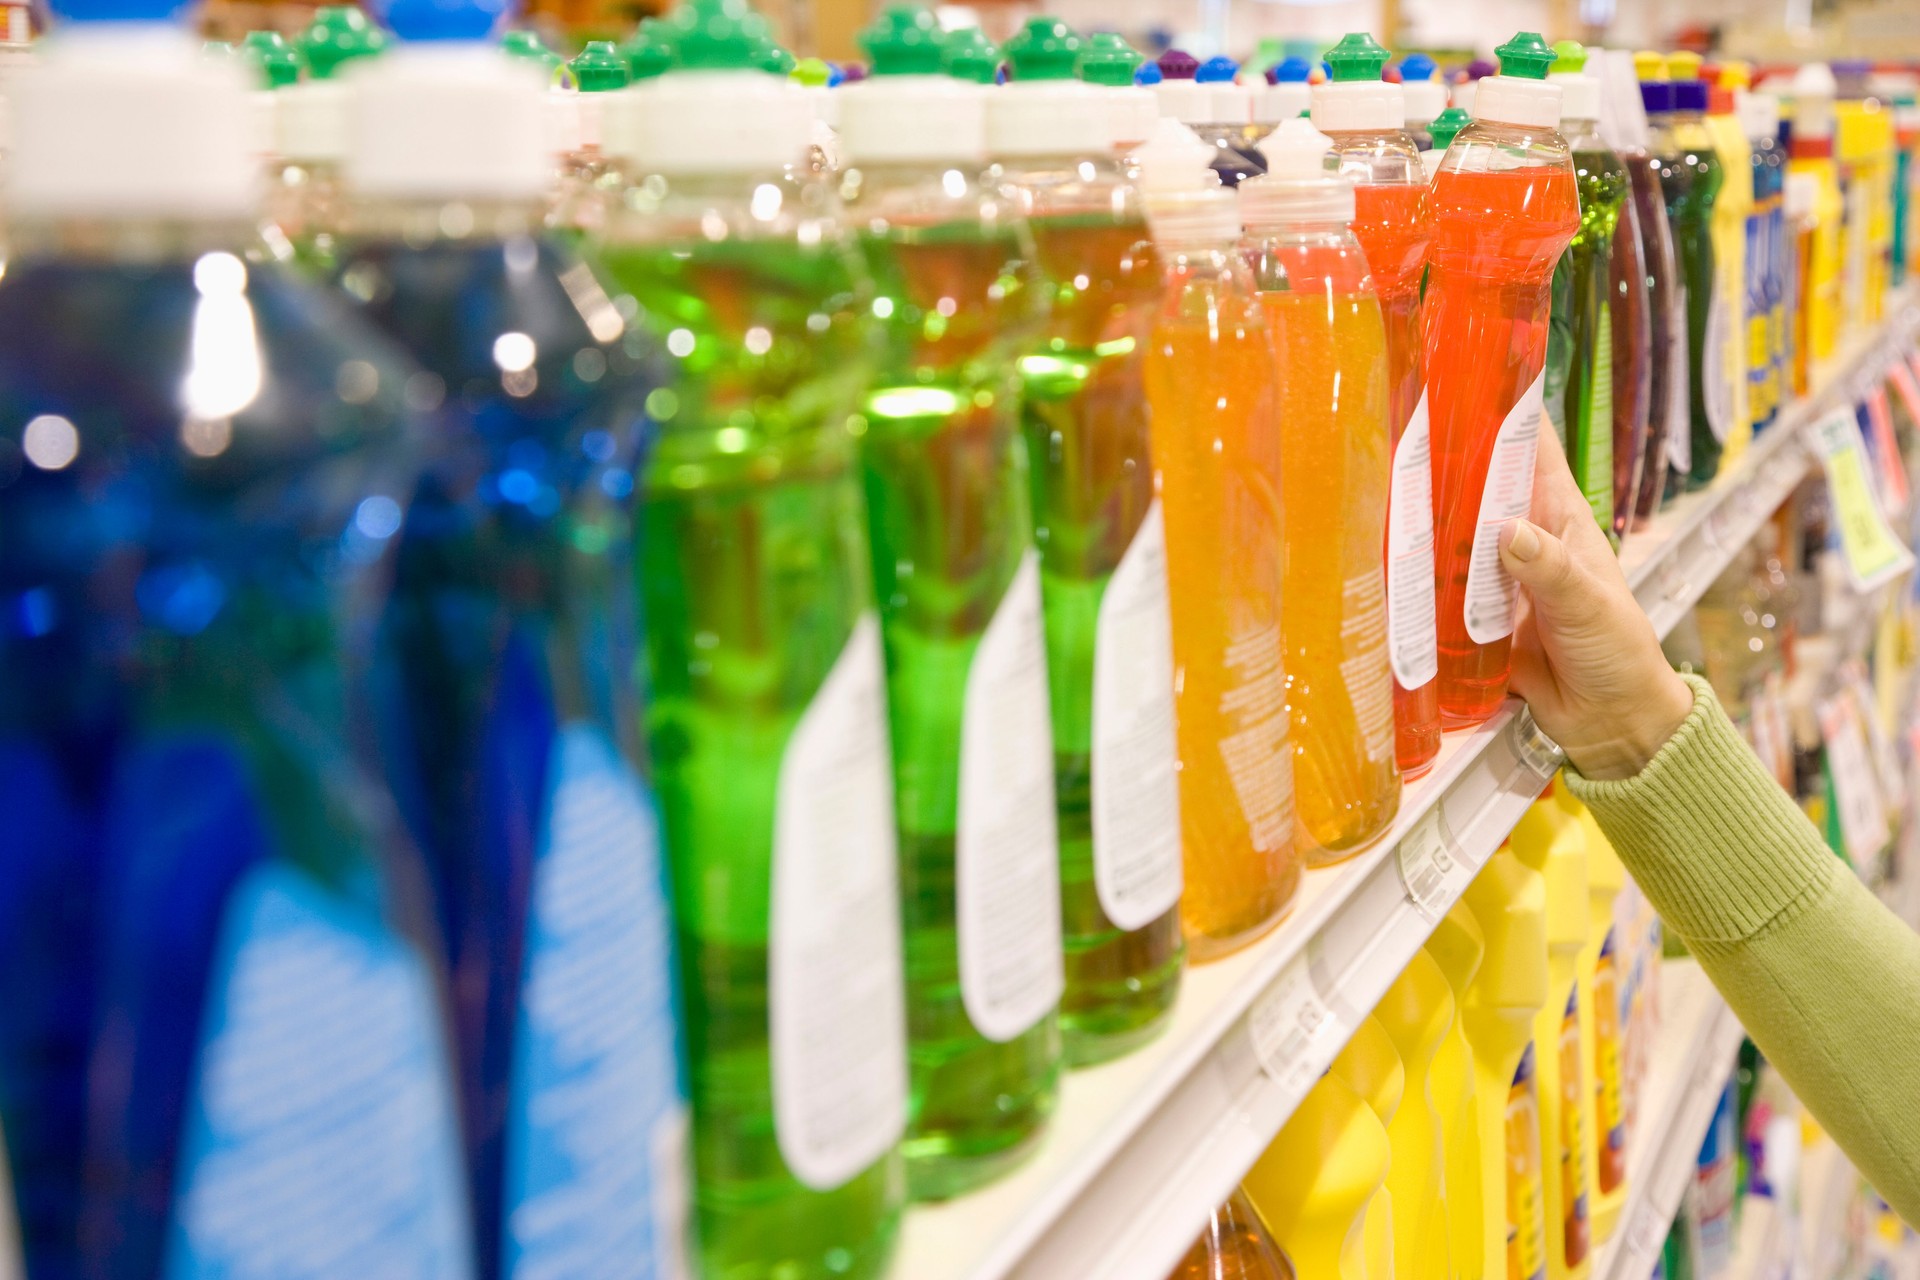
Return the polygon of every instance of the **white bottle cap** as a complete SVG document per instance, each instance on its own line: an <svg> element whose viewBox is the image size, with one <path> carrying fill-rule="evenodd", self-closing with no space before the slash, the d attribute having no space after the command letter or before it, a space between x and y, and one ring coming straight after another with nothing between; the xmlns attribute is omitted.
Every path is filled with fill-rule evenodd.
<svg viewBox="0 0 1920 1280"><path fill-rule="evenodd" d="M1372 81L1330 81L1313 87L1311 113L1314 126L1325 131L1343 132L1367 130L1398 131L1405 127L1407 108L1401 85L1376 80Z"/></svg>
<svg viewBox="0 0 1920 1280"><path fill-rule="evenodd" d="M987 147L992 157L1104 156L1112 150L1113 130L1107 100L1099 88L1076 80L1035 80L1026 82L1014 81L985 92Z"/></svg>
<svg viewBox="0 0 1920 1280"><path fill-rule="evenodd" d="M1159 116L1157 100L1151 89L1143 86L1121 87L1092 86L1106 101L1112 147L1130 150L1151 136Z"/></svg>
<svg viewBox="0 0 1920 1280"><path fill-rule="evenodd" d="M1813 217L1819 200L1820 184L1817 174L1803 170L1789 170L1786 175L1784 187L1784 213L1791 220L1799 220Z"/></svg>
<svg viewBox="0 0 1920 1280"><path fill-rule="evenodd" d="M980 164L987 155L985 94L981 87L938 74L875 75L836 91L840 96L839 148L847 165L920 161Z"/></svg>
<svg viewBox="0 0 1920 1280"><path fill-rule="evenodd" d="M258 114L252 108L248 78L236 60L204 57L198 41L170 25L143 23L75 23L50 35L7 80L12 149L5 167L6 203L10 215L40 217L171 218L198 220L244 218L256 211L260 189Z"/></svg>
<svg viewBox="0 0 1920 1280"><path fill-rule="evenodd" d="M1792 79L1791 90L1793 100L1791 116L1795 140L1824 140L1833 137L1835 114L1834 101L1838 93L1837 82L1830 68L1824 63L1809 63L1802 66Z"/></svg>
<svg viewBox="0 0 1920 1280"><path fill-rule="evenodd" d="M1590 51L1589 67L1594 65L1593 58L1600 58L1600 75L1603 84L1602 107L1602 136L1616 152L1647 149L1650 133L1632 54L1625 50Z"/></svg>
<svg viewBox="0 0 1920 1280"><path fill-rule="evenodd" d="M1450 92L1450 105L1467 112L1470 116L1474 114L1474 103L1479 81L1467 80L1454 85Z"/></svg>
<svg viewBox="0 0 1920 1280"><path fill-rule="evenodd" d="M546 90L543 108L543 126L550 153L558 155L572 154L586 144L586 95L572 89L551 87ZM596 110L595 144L597 145L599 130Z"/></svg>
<svg viewBox="0 0 1920 1280"><path fill-rule="evenodd" d="M609 119L604 126L611 144L616 138L620 156L647 173L760 173L803 162L809 145L814 115L802 90L786 79L755 70L676 70L616 93L619 103L606 108L627 117L616 125Z"/></svg>
<svg viewBox="0 0 1920 1280"><path fill-rule="evenodd" d="M1209 90L1211 115L1206 123L1243 126L1253 123L1253 92L1251 87L1232 82L1210 82L1205 87Z"/></svg>
<svg viewBox="0 0 1920 1280"><path fill-rule="evenodd" d="M1256 122L1275 125L1300 116L1311 109L1311 90L1307 84L1300 82L1282 82L1258 88L1254 96L1254 118Z"/></svg>
<svg viewBox="0 0 1920 1280"><path fill-rule="evenodd" d="M345 80L308 80L275 91L276 149L282 159L305 162L341 162L349 149L350 113L349 88Z"/></svg>
<svg viewBox="0 0 1920 1280"><path fill-rule="evenodd" d="M1238 238L1240 226L1238 205L1232 191L1222 187L1211 165L1217 149L1200 139L1189 127L1164 116L1156 124L1153 135L1133 153L1137 171L1135 185L1141 192L1153 238L1167 244L1192 244L1198 242L1228 244Z"/></svg>
<svg viewBox="0 0 1920 1280"><path fill-rule="evenodd" d="M1437 80L1404 81L1400 86L1404 100L1403 121L1406 126L1423 128L1442 113L1448 105L1446 87Z"/></svg>
<svg viewBox="0 0 1920 1280"><path fill-rule="evenodd" d="M345 72L351 88L347 178L356 194L375 198L525 200L542 196L550 185L552 168L543 68L511 57L491 42L404 42L382 57L356 60Z"/></svg>
<svg viewBox="0 0 1920 1280"><path fill-rule="evenodd" d="M1190 126L1214 123L1214 85L1190 80L1167 79L1150 86L1157 100L1160 115Z"/></svg>
<svg viewBox="0 0 1920 1280"><path fill-rule="evenodd" d="M1290 222L1351 222L1355 212L1354 184L1327 167L1333 141L1304 118L1286 121L1259 145L1267 164L1267 174L1242 180L1237 190L1243 224L1250 228Z"/></svg>
<svg viewBox="0 0 1920 1280"><path fill-rule="evenodd" d="M1736 114L1749 141L1777 138L1781 116L1780 101L1774 94L1761 92L1743 92L1736 96Z"/></svg>
<svg viewBox="0 0 1920 1280"><path fill-rule="evenodd" d="M1476 121L1542 129L1556 129L1561 121L1563 93L1560 84L1547 81L1498 74L1483 77L1478 83L1470 113Z"/></svg>
<svg viewBox="0 0 1920 1280"><path fill-rule="evenodd" d="M1602 97L1602 85L1598 76L1584 72L1557 72L1549 74L1548 81L1562 88L1561 118L1567 120L1599 121L1601 117Z"/></svg>
<svg viewBox="0 0 1920 1280"><path fill-rule="evenodd" d="M841 96L838 91L824 85L800 86L811 108L815 122L830 129L838 129L840 122L840 112Z"/></svg>

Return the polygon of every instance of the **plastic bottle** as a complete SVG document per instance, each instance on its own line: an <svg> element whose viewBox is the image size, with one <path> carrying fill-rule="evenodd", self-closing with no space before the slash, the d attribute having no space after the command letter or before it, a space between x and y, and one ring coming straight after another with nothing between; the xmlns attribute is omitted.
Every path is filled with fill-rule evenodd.
<svg viewBox="0 0 1920 1280"><path fill-rule="evenodd" d="M1590 1131L1584 1127L1586 1094L1579 1001L1579 959L1588 942L1590 909L1585 835L1577 821L1553 796L1559 784L1550 782L1548 791L1531 807L1511 833L1510 844L1514 855L1543 877L1546 894L1546 929L1548 949L1548 997L1534 1020L1535 1059L1549 1277L1582 1277L1590 1271L1592 1240L1588 1172Z"/></svg>
<svg viewBox="0 0 1920 1280"><path fill-rule="evenodd" d="M1581 1075L1584 1082L1582 1125L1588 1137L1586 1182L1590 1202L1591 1238L1595 1250L1610 1239L1618 1225L1626 1194L1626 1130L1622 1091L1622 981L1616 907L1627 879L1624 867L1590 811L1575 798L1563 782L1555 786L1552 799L1575 820L1584 839L1588 898L1588 938L1578 957Z"/></svg>
<svg viewBox="0 0 1920 1280"><path fill-rule="evenodd" d="M1437 923L1423 950L1439 967L1452 992L1454 1013L1452 1025L1434 1057L1431 1076L1442 1128L1447 1252L1453 1277L1487 1277L1485 1216L1474 1059L1465 1029L1464 1010L1467 990L1483 964L1487 944L1473 913L1464 902L1458 902Z"/></svg>
<svg viewBox="0 0 1920 1280"><path fill-rule="evenodd" d="M335 281L367 318L421 364L408 395L433 414L433 447L399 547L393 597L381 624L389 689L378 710L381 738L404 817L427 859L446 948L482 1276L530 1276L568 1265L610 1271L640 1256L656 1276L682 1271L678 1198L686 1157L668 912L656 805L641 741L633 578L637 551L628 499L650 443L645 404L658 384L654 345L632 334L582 264L541 232L552 175L540 77L488 41L493 12L398 0L387 15L402 44L355 75L349 101L345 176L351 195L349 229L336 240ZM623 1205L622 1213L546 1213L554 1202ZM590 1140L611 1126L633 1138L617 1147ZM589 919L575 905L584 893L598 906Z"/></svg>
<svg viewBox="0 0 1920 1280"><path fill-rule="evenodd" d="M1357 852L1386 830L1399 806L1400 782L1394 759L1394 725L1384 562L1390 456L1384 332L1365 257L1352 231L1354 188L1325 169L1330 139L1299 119L1284 124L1265 142L1270 172L1242 184L1239 209L1274 362L1281 451L1282 581L1282 654L1294 756L1296 841L1310 866L1329 864Z"/></svg>
<svg viewBox="0 0 1920 1280"><path fill-rule="evenodd" d="M1313 89L1313 120L1330 138L1340 175L1354 184L1353 233L1364 251L1385 326L1392 457L1387 559L1388 650L1394 685L1395 758L1404 776L1416 779L1430 768L1440 742L1435 614L1431 452L1422 327L1421 294L1432 230L1426 176L1415 142L1402 126L1406 111L1399 88L1379 79L1387 55L1369 35L1348 34L1327 56L1335 78Z"/></svg>
<svg viewBox="0 0 1920 1280"><path fill-rule="evenodd" d="M1329 1070L1310 1090L1280 1132L1243 1178L1242 1190L1301 1277L1329 1280L1372 1280L1367 1264L1365 1224L1369 1205L1384 1184L1391 1156L1389 1139L1376 1114L1339 1072Z"/></svg>
<svg viewBox="0 0 1920 1280"><path fill-rule="evenodd" d="M383 30L372 25L363 10L355 6L325 6L315 11L312 22L292 42L308 73L308 79L275 91L272 121L272 151L263 206L263 216L285 242L284 254L297 268L322 277L331 269L334 239L341 228L346 206L341 172L348 139L348 91L340 75L342 66L379 55L390 43Z"/></svg>
<svg viewBox="0 0 1920 1280"><path fill-rule="evenodd" d="M1651 396L1654 360L1652 294L1649 279L1647 234L1634 193L1635 177L1647 166L1645 115L1628 56L1593 51L1585 71L1601 79L1601 137L1620 159L1627 177L1627 191L1615 226L1607 278L1608 327L1612 338L1611 355L1613 430L1612 538L1620 547L1631 525L1643 467L1648 463L1650 435L1656 420L1664 427L1664 415L1655 415Z"/></svg>
<svg viewBox="0 0 1920 1280"><path fill-rule="evenodd" d="M1399 65L1404 105L1403 122L1406 130L1422 152L1433 149L1435 143L1427 127L1448 107L1445 84L1437 78L1438 70L1434 60L1424 53L1414 53L1402 59Z"/></svg>
<svg viewBox="0 0 1920 1280"><path fill-rule="evenodd" d="M1613 312L1610 305L1611 261L1619 219L1629 196L1630 183L1624 163L1600 135L1601 83L1597 76L1585 74L1586 50L1573 41L1563 41L1555 46L1557 57L1550 80L1563 90L1561 130L1571 151L1580 195L1580 226L1555 270L1544 396L1547 414L1562 436L1571 470L1603 532L1612 533L1614 522Z"/></svg>
<svg viewBox="0 0 1920 1280"><path fill-rule="evenodd" d="M551 224L597 235L605 202L597 197L599 187L606 186L617 192L626 179L604 147L604 115L608 96L628 87L632 80L630 59L609 40L586 41L580 52L566 64L574 90L549 89L548 106L566 145L560 156L560 173L550 192Z"/></svg>
<svg viewBox="0 0 1920 1280"><path fill-rule="evenodd" d="M1267 69L1264 87L1256 86L1253 95L1252 110L1257 132L1264 138L1281 124L1310 111L1312 65L1304 58L1290 55Z"/></svg>
<svg viewBox="0 0 1920 1280"><path fill-rule="evenodd" d="M1891 264L1890 284L1896 288L1903 285L1920 255L1920 200L1916 200L1916 187L1920 187L1920 79L1906 73L1893 78L1891 101L1896 139L1892 200L1893 206L1890 246Z"/></svg>
<svg viewBox="0 0 1920 1280"><path fill-rule="evenodd" d="M1389 1155L1391 1151L1390 1127L1404 1098L1405 1072L1394 1041L1375 1018L1364 1017L1331 1065L1329 1073L1340 1077L1365 1101L1389 1140ZM1367 1277L1392 1277L1395 1273L1393 1205L1391 1194L1384 1182L1368 1199L1362 1226L1362 1252Z"/></svg>
<svg viewBox="0 0 1920 1280"><path fill-rule="evenodd" d="M1801 322L1805 334L1800 344L1806 364L1820 363L1832 357L1841 323L1841 294L1844 206L1834 151L1836 82L1830 69L1822 63L1804 64L1792 79L1792 107L1788 173L1806 173L1815 184L1810 219L1813 234L1798 258L1802 297ZM1795 384L1798 394L1804 394L1804 379Z"/></svg>
<svg viewBox="0 0 1920 1280"><path fill-rule="evenodd" d="M842 196L874 289L883 358L862 399L862 458L888 681L906 932L914 1105L904 1146L912 1196L943 1199L989 1180L1029 1152L1052 1108L1061 1058L1056 1010L1062 989L1059 868L1040 565L1033 544L1032 490L1013 361L1036 336L1046 302L1017 200L971 181L986 159L985 93L939 73L939 30L929 10L894 5L861 37L873 68L866 79L841 91Z"/></svg>
<svg viewBox="0 0 1920 1280"><path fill-rule="evenodd" d="M1164 1027L1181 980L1181 825L1164 518L1154 487L1145 369L1150 334L1163 286L1139 194L1107 153L1113 118L1101 100L1115 93L1149 94L1145 89L1097 89L1063 78L1072 65L1071 30L1036 19L1008 44L1014 78L987 99L987 136L995 180L1028 220L1035 259L1052 304L1049 319L1018 361L1048 645L1066 966L1061 1015L1067 1061L1075 1066L1105 1060L1142 1043Z"/></svg>
<svg viewBox="0 0 1920 1280"><path fill-rule="evenodd" d="M908 1116L903 969L883 656L855 437L848 427L870 375L858 260L822 189L792 178L808 148L810 119L800 89L757 68L759 20L722 0L696 0L667 19L676 67L615 98L630 114L608 132L624 164L642 179L609 215L596 262L675 363L673 384L648 405L661 434L642 486L642 595L648 645L649 732L674 878L694 1115L697 1224L702 1272L753 1277L874 1277L885 1269L905 1187L897 1146Z"/></svg>
<svg viewBox="0 0 1920 1280"><path fill-rule="evenodd" d="M395 804L376 762L358 755L372 630L425 431L401 398L412 369L335 295L308 288L272 262L247 262L260 178L245 66L204 56L200 40L170 26L173 5L73 3L29 63L9 72L8 265L0 290L0 446L11 460L0 486L0 578L16 619L0 633L1 979L8 996L0 1031L1 1115L26 1275L134 1280L157 1276L286 1274L474 1276L458 1118L424 867L391 815Z"/></svg>
<svg viewBox="0 0 1920 1280"><path fill-rule="evenodd" d="M1649 381L1649 424L1633 510L1632 528L1643 528L1652 520L1665 497L1669 474L1676 470L1683 476L1691 464L1690 385L1687 335L1687 284L1681 271L1662 179L1663 168L1675 160L1676 149L1666 122L1671 114L1672 88L1666 77L1664 58L1657 54L1633 54L1646 129L1641 140L1647 158L1629 166L1633 202L1641 230L1649 293L1651 363Z"/></svg>
<svg viewBox="0 0 1920 1280"><path fill-rule="evenodd" d="M1134 75L1143 58L1123 37L1113 32L1097 32L1085 39L1073 71L1083 81L1104 91L1101 95L1108 104L1111 154L1123 158L1148 138L1159 115L1158 104L1152 90L1135 84Z"/></svg>
<svg viewBox="0 0 1920 1280"><path fill-rule="evenodd" d="M1523 33L1501 46L1503 74L1479 82L1473 124L1455 138L1430 190L1435 221L1425 321L1434 471L1439 647L1439 699L1443 725L1476 724L1491 715L1505 696L1517 587L1500 566L1496 545L1502 527L1529 512L1543 392L1551 277L1559 256L1579 227L1578 191L1569 150L1557 131L1561 90L1543 81L1554 54L1535 33Z"/></svg>
<svg viewBox="0 0 1920 1280"><path fill-rule="evenodd" d="M1779 140L1780 111L1778 100L1769 93L1748 92L1738 96L1737 114L1749 144L1754 198L1747 239L1747 293L1749 309L1746 348L1750 407L1756 432L1771 424L1785 395L1786 258L1784 192L1787 156Z"/></svg>
<svg viewBox="0 0 1920 1280"><path fill-rule="evenodd" d="M1244 946L1277 922L1298 889L1302 857L1294 842L1293 784L1280 630L1282 522L1280 437L1273 363L1251 274L1236 247L1240 229L1234 197L1212 178L1204 143L1177 122L1162 118L1151 141L1136 153L1155 248L1167 276L1150 337L1145 375L1151 417L1152 452L1165 525L1173 639L1184 877L1181 911L1192 959L1203 962Z"/></svg>
<svg viewBox="0 0 1920 1280"><path fill-rule="evenodd" d="M1433 139L1433 147L1421 154L1422 166L1429 184L1439 169L1454 138L1472 122L1464 109L1450 106L1429 125L1429 133ZM1423 269L1423 292L1426 275ZM1422 354L1424 359L1424 343Z"/></svg>
<svg viewBox="0 0 1920 1280"><path fill-rule="evenodd" d="M1785 284L1788 315L1786 337L1787 353L1786 392L1795 397L1806 395L1810 388L1811 352L1815 311L1812 270L1822 229L1818 215L1823 189L1816 173L1789 168L1783 187L1783 201L1786 221L1785 237L1789 246Z"/></svg>
<svg viewBox="0 0 1920 1280"><path fill-rule="evenodd" d="M1842 326L1877 324L1883 310L1885 286L1885 254L1890 219L1893 136L1890 116L1883 103L1871 95L1867 82L1872 64L1862 59L1832 63L1836 84L1834 151L1843 198L1842 232L1841 309Z"/></svg>
<svg viewBox="0 0 1920 1280"><path fill-rule="evenodd" d="M1485 958L1462 1003L1462 1020L1473 1053L1484 1225L1483 1252L1489 1275L1502 1268L1514 1280L1540 1280L1547 1272L1546 1226L1539 1144L1539 1109L1533 1037L1536 1020L1552 996L1548 970L1547 899L1545 880L1504 845L1488 861L1462 898L1477 920L1486 945Z"/></svg>
<svg viewBox="0 0 1920 1280"><path fill-rule="evenodd" d="M1667 485L1668 496L1709 483L1717 474L1726 433L1724 311L1720 297L1721 280L1713 234L1715 206L1725 181L1725 171L1705 122L1706 88L1698 79L1686 78L1698 65L1676 55L1667 59L1672 107L1666 118L1673 149L1660 155L1660 174L1674 237L1677 264L1686 284L1688 370L1690 383L1688 461L1684 476L1669 470Z"/></svg>
<svg viewBox="0 0 1920 1280"><path fill-rule="evenodd" d="M1294 1280L1295 1273L1243 1192L1237 1189L1211 1215L1208 1223L1179 1264L1170 1272L1166 1280Z"/></svg>
<svg viewBox="0 0 1920 1280"><path fill-rule="evenodd" d="M1454 1031L1456 1008L1453 991L1440 965L1425 951L1418 951L1373 1011L1372 1017L1393 1041L1405 1074L1401 1102L1388 1125L1391 1157L1386 1188L1392 1201L1395 1274L1399 1280L1446 1280L1453 1275L1448 1247L1448 1214L1442 1192L1445 1165L1444 1124L1438 1104L1452 1099L1437 1095L1434 1078L1436 1058ZM1456 1096L1460 1086L1449 1079Z"/></svg>
<svg viewBox="0 0 1920 1280"><path fill-rule="evenodd" d="M1700 76L1708 90L1707 126L1724 171L1724 182L1713 212L1717 274L1716 299L1728 317L1723 345L1725 365L1715 384L1724 384L1730 416L1721 466L1732 466L1751 441L1753 416L1748 377L1748 323L1755 313L1749 308L1748 231L1755 203L1751 145L1736 111L1736 88L1743 93L1750 73L1745 63L1733 62L1721 66L1701 68Z"/></svg>
<svg viewBox="0 0 1920 1280"><path fill-rule="evenodd" d="M1157 62L1160 79L1153 84L1161 118L1171 118L1186 125L1216 150L1210 165L1227 188L1264 171L1264 161L1258 152L1247 146L1240 130L1251 118L1250 97L1234 85L1235 63L1220 57L1203 64L1180 49L1169 49Z"/></svg>

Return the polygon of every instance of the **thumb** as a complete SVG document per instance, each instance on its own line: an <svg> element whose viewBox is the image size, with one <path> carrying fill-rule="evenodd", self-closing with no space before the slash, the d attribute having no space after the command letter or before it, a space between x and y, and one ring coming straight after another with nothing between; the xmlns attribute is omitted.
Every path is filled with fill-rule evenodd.
<svg viewBox="0 0 1920 1280"><path fill-rule="evenodd" d="M1556 607L1573 603L1580 585L1581 573L1563 540L1525 519L1516 517L1501 533L1499 547L1502 565L1514 579L1529 590L1538 607L1554 612Z"/></svg>

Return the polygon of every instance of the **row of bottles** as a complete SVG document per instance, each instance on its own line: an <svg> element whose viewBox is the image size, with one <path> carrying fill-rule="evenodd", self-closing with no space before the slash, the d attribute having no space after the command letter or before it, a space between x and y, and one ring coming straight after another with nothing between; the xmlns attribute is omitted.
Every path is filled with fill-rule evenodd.
<svg viewBox="0 0 1920 1280"><path fill-rule="evenodd" d="M1301 1275L1367 1280L1391 1277L1579 1277L1590 1273L1593 1255L1618 1227L1626 1189L1625 1151L1635 1081L1629 1069L1631 1042L1656 1026L1655 995L1634 977L1658 963L1659 933L1591 814L1557 781L1526 816L1376 1006L1174 1272L1175 1280Z"/></svg>

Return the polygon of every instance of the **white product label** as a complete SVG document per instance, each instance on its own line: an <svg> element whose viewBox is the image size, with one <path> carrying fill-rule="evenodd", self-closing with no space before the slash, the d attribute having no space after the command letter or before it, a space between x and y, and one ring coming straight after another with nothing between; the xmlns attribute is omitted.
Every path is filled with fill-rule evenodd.
<svg viewBox="0 0 1920 1280"><path fill-rule="evenodd" d="M588 1275L616 1280L647 1280L686 1274L678 1250L684 1150L662 1151L685 1127L678 1085L669 936L656 812L637 777L597 728L579 723L562 728L553 741L550 793L534 878L506 1140L504 1273L523 1280ZM667 1165L665 1186L656 1181L660 1164Z"/></svg>
<svg viewBox="0 0 1920 1280"><path fill-rule="evenodd" d="M1387 553L1387 588L1389 651L1393 676L1403 690L1421 689L1438 675L1430 431L1427 394L1424 388L1414 411L1393 453Z"/></svg>
<svg viewBox="0 0 1920 1280"><path fill-rule="evenodd" d="M1282 1084L1303 1089L1313 1084L1314 1046L1324 1030L1331 1025L1327 1005L1314 982L1308 957L1304 954L1294 959L1267 990L1257 997L1248 1011L1249 1034L1258 1062L1269 1077Z"/></svg>
<svg viewBox="0 0 1920 1280"><path fill-rule="evenodd" d="M904 1132L907 1102L904 974L897 882L897 847L878 620L869 613L858 621L836 663L795 728L781 762L776 804L769 964L771 1055L775 1133L782 1157L802 1184L822 1192L839 1186L883 1156Z"/></svg>
<svg viewBox="0 0 1920 1280"><path fill-rule="evenodd" d="M1175 907L1183 884L1170 621L1164 526L1160 502L1155 499L1110 580L1098 609L1093 676L1091 784L1091 825L1095 887L1103 913L1121 930L1139 929Z"/></svg>
<svg viewBox="0 0 1920 1280"><path fill-rule="evenodd" d="M1028 1029L1056 1005L1064 988L1053 759L1037 552L1028 551L983 635L968 672L963 704L956 865L957 942L963 1006L976 1029L989 1040L1005 1043Z"/></svg>
<svg viewBox="0 0 1920 1280"><path fill-rule="evenodd" d="M267 1276L296 1280L391 1276L422 1280L461 1280L472 1275L466 1184L449 1072L432 985L424 962L380 923L289 866L264 862L246 874L229 901L207 994L204 1037L185 1121L176 1206L164 1273L168 1280L233 1280Z"/></svg>
<svg viewBox="0 0 1920 1280"><path fill-rule="evenodd" d="M1409 900L1419 914L1430 923L1437 923L1466 889L1479 867L1468 861L1450 831L1438 804L1408 830L1399 842L1397 853L1400 870Z"/></svg>
<svg viewBox="0 0 1920 1280"><path fill-rule="evenodd" d="M1341 639L1342 651L1348 655L1339 666L1365 754L1370 760L1381 761L1391 757L1394 731L1391 671L1388 658L1385 587L1385 576L1375 566L1343 582Z"/></svg>
<svg viewBox="0 0 1920 1280"><path fill-rule="evenodd" d="M1530 511L1538 433L1543 414L1544 372L1538 374L1505 417L1493 444L1474 537L1464 597L1464 623L1471 641L1484 644L1503 639L1513 630L1518 588L1499 560L1498 543L1502 529L1514 519L1527 516Z"/></svg>
<svg viewBox="0 0 1920 1280"><path fill-rule="evenodd" d="M1228 645L1223 660L1231 676L1220 700L1221 716L1227 723L1245 726L1219 739L1219 749L1249 828L1254 851L1263 853L1283 847L1293 837L1293 792L1292 753L1287 740L1290 726L1278 628L1265 627L1243 634Z"/></svg>
<svg viewBox="0 0 1920 1280"><path fill-rule="evenodd" d="M1726 346L1736 330L1728 291L1717 281L1709 306L1702 358L1703 396L1709 426L1716 441L1725 441L1731 429L1734 413Z"/></svg>
<svg viewBox="0 0 1920 1280"><path fill-rule="evenodd" d="M1687 311L1685 287L1676 287L1671 322L1675 339L1667 356L1669 368L1666 426L1666 449L1670 468L1684 475L1691 471L1691 429L1690 368L1686 353Z"/></svg>

